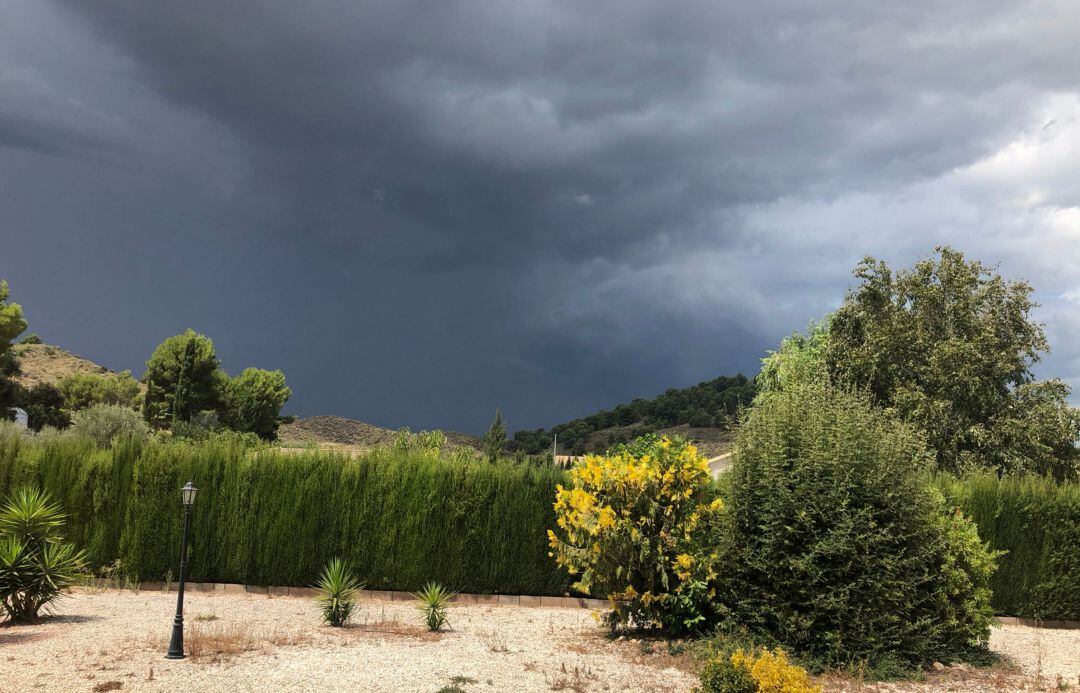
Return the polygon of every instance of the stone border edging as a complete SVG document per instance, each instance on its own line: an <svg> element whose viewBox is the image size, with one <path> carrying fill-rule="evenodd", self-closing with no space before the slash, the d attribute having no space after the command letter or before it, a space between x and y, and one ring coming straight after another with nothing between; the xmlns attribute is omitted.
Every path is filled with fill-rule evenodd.
<svg viewBox="0 0 1080 693"><path fill-rule="evenodd" d="M499 606L516 606L527 607L603 609L608 607L607 600L578 597L458 593L452 601L460 603ZM316 597L319 591L310 587L269 587L228 583L186 583L186 589L195 592L231 594L264 594L270 597ZM1005 625L1019 625L1052 629L1080 629L1080 621L1066 620L1042 620L1023 617L995 616L996 622ZM362 596L379 601L414 601L415 597L409 592L378 590L364 590ZM176 583L149 582L139 584L138 589L149 591L174 591Z"/></svg>
<svg viewBox="0 0 1080 693"><path fill-rule="evenodd" d="M1080 629L1080 621L1068 620L1045 620L1023 617L997 616L996 618L998 622L1004 625L1019 625L1042 628L1055 629Z"/></svg>
<svg viewBox="0 0 1080 693"><path fill-rule="evenodd" d="M544 596L458 593L452 601L459 603L500 606L543 607L601 609L608 607L608 601L599 599L562 596ZM224 583L185 583L185 589L192 592L228 594L264 594L270 597L316 597L319 591L310 587L270 587ZM364 590L361 597L381 601L416 601L412 593L397 591L373 590ZM149 591L174 591L176 583L149 582L139 584L138 589Z"/></svg>

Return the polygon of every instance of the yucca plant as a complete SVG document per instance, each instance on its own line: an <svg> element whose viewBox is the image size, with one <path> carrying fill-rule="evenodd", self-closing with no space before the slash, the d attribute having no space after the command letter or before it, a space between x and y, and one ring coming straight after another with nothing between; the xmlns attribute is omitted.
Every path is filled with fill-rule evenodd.
<svg viewBox="0 0 1080 693"><path fill-rule="evenodd" d="M321 593L318 598L324 622L333 627L342 627L347 623L355 606L356 598L365 585L359 581L350 567L340 558L334 558L324 568L317 585Z"/></svg>
<svg viewBox="0 0 1080 693"><path fill-rule="evenodd" d="M447 612L450 602L457 593L449 590L436 582L429 582L417 593L413 595L419 602L419 608L425 619L428 628L432 631L439 631L444 625L448 625L448 619Z"/></svg>
<svg viewBox="0 0 1080 693"><path fill-rule="evenodd" d="M76 582L84 571L85 553L64 542L61 532L65 517L58 505L52 502L47 492L25 486L15 492L0 511L0 606L12 621L29 621L37 618L42 610L48 611L50 607L61 595L63 590Z"/></svg>

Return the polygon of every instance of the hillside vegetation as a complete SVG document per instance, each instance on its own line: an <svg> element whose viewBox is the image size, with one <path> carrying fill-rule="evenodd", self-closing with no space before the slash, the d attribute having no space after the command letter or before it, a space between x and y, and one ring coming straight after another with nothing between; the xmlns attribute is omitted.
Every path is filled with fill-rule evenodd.
<svg viewBox="0 0 1080 693"><path fill-rule="evenodd" d="M601 452L612 446L649 433L678 433L697 443L706 455L723 453L729 445L732 427L740 407L749 406L756 392L754 382L742 374L734 376L723 376L683 389L669 389L653 399L639 399L546 429L519 431L513 437L512 448L530 454L538 454L551 449L556 434L560 451L576 455L588 452Z"/></svg>
<svg viewBox="0 0 1080 693"><path fill-rule="evenodd" d="M334 415L320 415L296 420L281 425L278 430L278 439L284 444L310 444L322 447L345 447L363 449L371 449L378 446L393 444L400 432L360 421ZM453 432L444 432L449 447L458 447L465 446L479 449L480 444L479 438L468 434Z"/></svg>
<svg viewBox="0 0 1080 693"><path fill-rule="evenodd" d="M41 385L55 386L66 377L74 375L118 375L116 372L80 356L71 353L60 347L42 343L25 343L12 346L13 355L19 370L13 375L13 380L26 389Z"/></svg>

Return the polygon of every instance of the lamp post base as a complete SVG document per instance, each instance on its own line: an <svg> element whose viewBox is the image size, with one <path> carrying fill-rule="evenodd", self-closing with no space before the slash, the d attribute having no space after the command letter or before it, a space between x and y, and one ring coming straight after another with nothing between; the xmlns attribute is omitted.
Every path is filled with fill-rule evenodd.
<svg viewBox="0 0 1080 693"><path fill-rule="evenodd" d="M183 624L182 617L178 615L174 620L169 647L165 656L166 659L181 659L185 658L183 637Z"/></svg>

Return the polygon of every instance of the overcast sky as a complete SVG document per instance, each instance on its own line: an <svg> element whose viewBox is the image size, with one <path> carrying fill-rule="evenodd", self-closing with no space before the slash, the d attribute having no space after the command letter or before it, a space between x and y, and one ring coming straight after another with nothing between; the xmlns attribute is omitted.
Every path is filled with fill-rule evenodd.
<svg viewBox="0 0 1080 693"><path fill-rule="evenodd" d="M499 405L513 429L548 425L632 398L740 371L752 375L765 348L839 304L858 259L869 253L902 267L945 242L1034 285L1053 350L1037 372L1080 384L1080 3L1047 1L773 2L360 2L356 0L0 0L0 268L36 333L101 364L142 374L148 353L165 337L191 327L212 337L226 369L282 368L295 392L287 412L340 414L382 425L481 431Z"/></svg>

